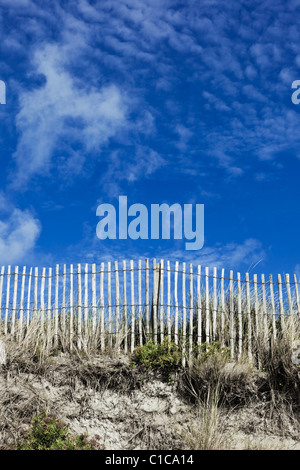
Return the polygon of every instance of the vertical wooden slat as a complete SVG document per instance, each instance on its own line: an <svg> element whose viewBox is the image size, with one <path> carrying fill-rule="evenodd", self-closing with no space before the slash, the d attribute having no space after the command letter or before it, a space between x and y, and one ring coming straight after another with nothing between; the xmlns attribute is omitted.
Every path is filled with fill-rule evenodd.
<svg viewBox="0 0 300 470"><path fill-rule="evenodd" d="M115 266L115 300L116 308L115 306L116 312L116 348L118 353L120 352L120 348L119 329L119 324L120 308L119 304L120 300L119 293L119 278L118 263L116 260L114 264Z"/></svg>
<svg viewBox="0 0 300 470"><path fill-rule="evenodd" d="M5 336L8 332L8 317L9 307L10 289L10 284L11 270L11 266L9 265L7 269L7 284L6 289L7 287L6 296L6 302L5 319L5 323L4 328Z"/></svg>
<svg viewBox="0 0 300 470"><path fill-rule="evenodd" d="M0 284L0 323L2 323L2 303L3 285L5 269L5 266L3 266L1 267Z"/></svg>
<svg viewBox="0 0 300 470"><path fill-rule="evenodd" d="M104 301L104 262L101 262L100 269L100 331L101 347L101 351L104 351L105 347L105 322Z"/></svg>
<svg viewBox="0 0 300 470"><path fill-rule="evenodd" d="M88 290L88 282L89 266L87 262L85 265L84 290L84 322L85 338L87 342L88 334L88 315L89 311L88 300L89 295Z"/></svg>
<svg viewBox="0 0 300 470"><path fill-rule="evenodd" d="M229 281L229 288L230 316L230 342L231 358L233 359L235 355L234 332L234 312L233 291L233 272L234 271L230 270Z"/></svg>
<svg viewBox="0 0 300 470"><path fill-rule="evenodd" d="M213 272L213 341L216 341L217 323L217 269L218 268L214 267Z"/></svg>
<svg viewBox="0 0 300 470"><path fill-rule="evenodd" d="M51 340L51 326L52 322L51 315L51 307L52 309L51 300L52 280L52 269L53 268L49 267L48 272L48 293L47 312L47 316L46 314L47 322L47 330L48 346L51 346L52 341Z"/></svg>
<svg viewBox="0 0 300 470"><path fill-rule="evenodd" d="M282 287L282 283L281 274L278 274L277 278L278 280L278 289L279 299L280 317L281 329L283 333L284 327L284 309L283 302Z"/></svg>
<svg viewBox="0 0 300 470"><path fill-rule="evenodd" d="M171 275L170 262L168 259L167 264L167 326L168 336L168 340L171 341Z"/></svg>
<svg viewBox="0 0 300 470"><path fill-rule="evenodd" d="M70 350L74 349L73 348L73 337L74 333L73 328L73 322L74 312L73 308L74 304L73 297L73 264L71 264L70 267Z"/></svg>
<svg viewBox="0 0 300 470"><path fill-rule="evenodd" d="M149 293L149 259L146 259L145 262L145 292L146 312L146 331L147 339L148 339L150 331L150 312Z"/></svg>
<svg viewBox="0 0 300 470"><path fill-rule="evenodd" d="M26 268L27 267L23 266L22 278L21 282L21 286L20 305L20 309L19 328L19 341L22 341L23 337L23 322L24 306L24 302L25 284Z"/></svg>
<svg viewBox="0 0 300 470"><path fill-rule="evenodd" d="M54 344L56 348L58 345L58 323L59 311L58 313L59 307L59 264L57 264L56 267L56 273L55 292L55 317L54 336Z"/></svg>
<svg viewBox="0 0 300 470"><path fill-rule="evenodd" d="M254 292L254 296L255 302L254 306L255 312L255 323L256 333L256 337L259 338L260 334L260 330L258 314L258 310L259 306L258 301L258 293L257 278L257 274L254 274L253 276Z"/></svg>
<svg viewBox="0 0 300 470"><path fill-rule="evenodd" d="M160 266L160 338L161 344L164 340L164 261L165 260L161 259Z"/></svg>
<svg viewBox="0 0 300 470"><path fill-rule="evenodd" d="M16 312L17 308L17 296L18 276L18 266L15 266L14 278L13 295L12 317L11 333L13 337L14 336L15 330Z"/></svg>
<svg viewBox="0 0 300 470"><path fill-rule="evenodd" d="M139 310L138 308L139 313L138 317L139 321L139 342L141 346L143 342L142 331L142 262L140 259L138 262L138 296Z"/></svg>
<svg viewBox="0 0 300 470"><path fill-rule="evenodd" d="M268 321L267 314L266 295L265 276L264 274L261 274L262 289L263 309L263 320L264 338L264 342L266 346L268 343Z"/></svg>
<svg viewBox="0 0 300 470"><path fill-rule="evenodd" d="M202 309L201 288L201 265L198 265L197 270L197 336L198 352L198 356L199 356L201 348L202 338Z"/></svg>
<svg viewBox="0 0 300 470"><path fill-rule="evenodd" d="M38 267L35 267L34 282L34 310L37 315L38 305Z"/></svg>
<svg viewBox="0 0 300 470"><path fill-rule="evenodd" d="M126 276L126 262L127 261L123 260L123 299L124 319L124 351L126 355L128 346L127 342L128 340L127 335L128 337L128 329L127 310L127 295Z"/></svg>
<svg viewBox="0 0 300 470"><path fill-rule="evenodd" d="M131 353L133 353L135 345L135 302L134 283L134 261L130 259L131 282Z"/></svg>
<svg viewBox="0 0 300 470"><path fill-rule="evenodd" d="M238 354L238 358L240 358L242 354L243 341L242 326L242 301L241 280L241 276L239 271L237 274L237 296L238 316L238 327L239 333L238 338L239 336Z"/></svg>
<svg viewBox="0 0 300 470"><path fill-rule="evenodd" d="M225 272L224 267L221 271L221 342L222 346L225 346L225 298L224 279L224 274Z"/></svg>
<svg viewBox="0 0 300 470"><path fill-rule="evenodd" d="M153 293L152 308L152 312L153 332L154 344L157 344L157 307L158 287L158 276L156 263L156 259L153 259Z"/></svg>
<svg viewBox="0 0 300 470"><path fill-rule="evenodd" d="M269 275L270 293L271 300L272 316L272 321L273 337L275 343L277 337L276 324L276 313L275 304L274 293L273 282L273 278L272 274Z"/></svg>
<svg viewBox="0 0 300 470"><path fill-rule="evenodd" d="M251 361L252 359L252 334L251 313L251 307L250 290L249 277L249 273L246 273L245 277L246 279L246 309L247 313L248 331L248 356Z"/></svg>
<svg viewBox="0 0 300 470"><path fill-rule="evenodd" d="M288 300L289 312L289 325L291 325L291 336L292 342L294 339L294 323L293 304L291 295L290 282L290 278L288 272L285 276L286 287Z"/></svg>
<svg viewBox="0 0 300 470"><path fill-rule="evenodd" d="M108 344L111 349L112 345L112 314L111 295L111 262L108 262L107 267L108 265L108 277L107 284L108 304Z"/></svg>
<svg viewBox="0 0 300 470"><path fill-rule="evenodd" d="M45 297L44 299L45 286L46 268L43 268L42 271L41 285L40 296L40 305L41 313L40 315L41 327L42 332L44 328L45 308Z"/></svg>
<svg viewBox="0 0 300 470"><path fill-rule="evenodd" d="M209 344L210 342L210 321L209 302L209 267L206 267L205 270L205 297L206 317L206 326L205 324L206 330L206 343Z"/></svg>
<svg viewBox="0 0 300 470"><path fill-rule="evenodd" d="M295 291L296 299L297 313L299 316L300 312L300 303L299 296L298 283L296 274L294 274L294 281Z"/></svg>
<svg viewBox="0 0 300 470"><path fill-rule="evenodd" d="M174 292L175 312L175 321L174 330L175 328L174 335L174 341L177 346L178 344L178 323L179 319L178 304L178 294L177 290L178 284L178 262L177 260L175 264L174 281Z"/></svg>
<svg viewBox="0 0 300 470"><path fill-rule="evenodd" d="M193 346L193 329L194 323L193 319L194 315L194 306L193 285L193 266L194 265L190 264L190 302L189 323L189 358L190 362L192 358Z"/></svg>
<svg viewBox="0 0 300 470"><path fill-rule="evenodd" d="M63 335L64 335L66 327L66 264L64 264L63 267L63 288L62 307L62 329Z"/></svg>
<svg viewBox="0 0 300 470"><path fill-rule="evenodd" d="M183 262L182 267L182 303L183 313L182 334L182 365L185 366L186 360L186 264L187 263Z"/></svg>
<svg viewBox="0 0 300 470"><path fill-rule="evenodd" d="M29 326L30 318L31 307L30 309L31 291L32 271L32 266L30 269L28 283L27 303L26 323L26 327L28 331Z"/></svg>
<svg viewBox="0 0 300 470"><path fill-rule="evenodd" d="M81 264L77 264L77 285L78 293L77 318L77 346L79 351L81 350L82 344L82 295L81 274Z"/></svg>
<svg viewBox="0 0 300 470"><path fill-rule="evenodd" d="M96 337L95 336L96 332L97 320L97 315L96 296L96 265L94 262L92 265L92 330L93 340L96 341Z"/></svg>

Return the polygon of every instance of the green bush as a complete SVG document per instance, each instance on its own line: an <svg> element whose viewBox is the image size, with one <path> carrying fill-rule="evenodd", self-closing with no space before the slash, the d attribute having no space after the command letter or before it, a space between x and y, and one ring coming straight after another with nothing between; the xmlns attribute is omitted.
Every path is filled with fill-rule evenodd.
<svg viewBox="0 0 300 470"><path fill-rule="evenodd" d="M153 341L148 341L145 345L136 347L133 353L132 360L132 364L140 364L148 368L159 369L165 371L170 372L176 369L180 366L182 359L182 354L179 347L173 342L166 339L160 344L154 344Z"/></svg>
<svg viewBox="0 0 300 470"><path fill-rule="evenodd" d="M200 353L199 356L200 361L204 361L213 356L220 356L224 358L225 361L230 360L231 356L230 347L228 347L222 346L220 342L216 341L212 343L203 343L199 346L201 347L196 347L195 355L198 355L198 351Z"/></svg>
<svg viewBox="0 0 300 470"><path fill-rule="evenodd" d="M99 436L94 436L97 438L90 440L88 440L86 435L71 435L70 436L68 426L54 415L43 412L34 418L30 429L22 432L23 436L16 448L16 450L98 450L105 448L97 442Z"/></svg>

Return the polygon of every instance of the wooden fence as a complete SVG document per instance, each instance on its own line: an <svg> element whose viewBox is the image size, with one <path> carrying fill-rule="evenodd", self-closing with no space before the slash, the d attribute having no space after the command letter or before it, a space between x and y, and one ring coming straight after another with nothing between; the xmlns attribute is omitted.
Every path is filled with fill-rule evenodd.
<svg viewBox="0 0 300 470"><path fill-rule="evenodd" d="M136 261L118 261L96 264L76 264L76 271L73 264L46 268L6 267L2 266L0 276L0 330L5 335L11 335L22 342L32 322L38 316L41 327L49 337L50 345L57 345L62 334L68 334L70 348L77 346L79 350L87 346L87 337L98 337L99 349L103 352L107 347L132 353L136 345L141 345L150 339L157 344L167 338L182 348L184 360L199 352L201 345L218 341L221 345L229 347L233 358L239 357L245 350L251 358L257 341L274 341L288 322L293 335L298 327L300 316L299 283L295 274L291 280L289 275L273 277L246 273L243 277L237 272L229 271L229 275L225 275L225 270L184 263L144 259Z"/></svg>

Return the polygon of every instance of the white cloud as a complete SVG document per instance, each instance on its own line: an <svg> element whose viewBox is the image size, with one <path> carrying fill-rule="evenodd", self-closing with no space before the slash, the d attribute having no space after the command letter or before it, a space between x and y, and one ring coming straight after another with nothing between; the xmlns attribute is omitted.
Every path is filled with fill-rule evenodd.
<svg viewBox="0 0 300 470"><path fill-rule="evenodd" d="M66 69L66 56L69 48L62 49L57 45L48 45L35 53L34 64L37 73L44 75L46 79L46 84L40 88L28 91L24 90L19 94L20 110L16 118L16 124L20 137L16 151L14 155L17 165L17 172L14 176L13 186L18 187L23 186L36 174L46 174L51 167L53 154L60 140L71 144L78 143L83 146L85 151L99 151L126 123L126 114L127 110L126 97L116 85L101 86L100 90L93 89L79 88L71 75Z"/></svg>
<svg viewBox="0 0 300 470"><path fill-rule="evenodd" d="M1 220L0 221L0 260L1 265L14 264L22 263L26 258L34 248L41 230L40 222L27 210L23 211L17 208L14 208L9 216Z"/></svg>

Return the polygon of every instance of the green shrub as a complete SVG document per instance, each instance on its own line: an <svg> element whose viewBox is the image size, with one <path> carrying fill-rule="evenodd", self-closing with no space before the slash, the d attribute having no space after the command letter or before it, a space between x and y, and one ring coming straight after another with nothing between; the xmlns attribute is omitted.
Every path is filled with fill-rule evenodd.
<svg viewBox="0 0 300 470"><path fill-rule="evenodd" d="M30 429L22 432L23 436L15 450L95 450L105 449L99 444L96 439L88 440L86 435L70 435L69 430L66 424L54 415L43 412L34 418Z"/></svg>
<svg viewBox="0 0 300 470"><path fill-rule="evenodd" d="M182 359L182 354L179 347L173 342L166 339L160 344L154 344L153 341L148 341L145 345L136 347L133 353L132 360L132 364L140 364L148 368L159 369L165 371L170 372L176 369L180 366Z"/></svg>
<svg viewBox="0 0 300 470"><path fill-rule="evenodd" d="M211 357L216 355L220 356L224 358L225 361L230 360L231 356L230 347L222 346L220 342L216 341L212 343L203 343L198 347L197 348L196 354L197 354L199 350L200 356L200 361L204 361Z"/></svg>

